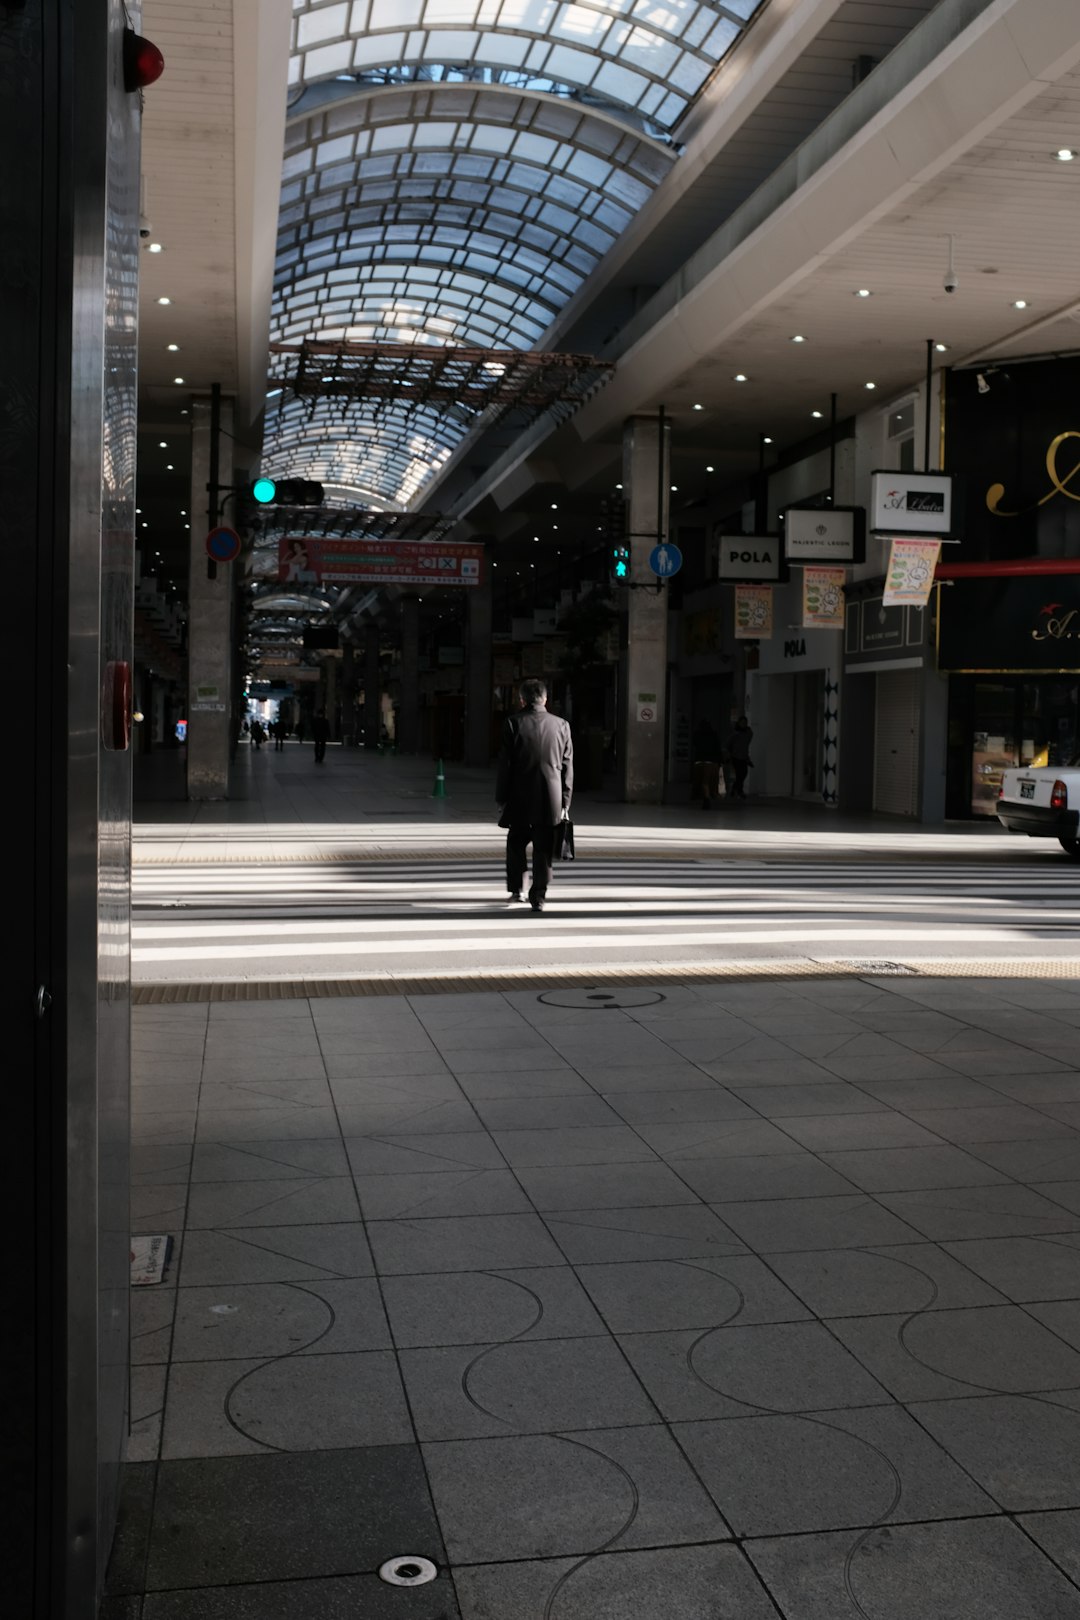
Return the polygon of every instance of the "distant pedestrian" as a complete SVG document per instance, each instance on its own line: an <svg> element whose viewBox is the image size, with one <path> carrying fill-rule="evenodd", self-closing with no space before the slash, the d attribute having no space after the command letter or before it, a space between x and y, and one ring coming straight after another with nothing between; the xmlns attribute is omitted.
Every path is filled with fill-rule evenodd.
<svg viewBox="0 0 1080 1620"><path fill-rule="evenodd" d="M573 789L573 751L570 725L547 712L547 689L543 681L532 679L523 682L520 691L521 713L505 721L498 761L496 799L501 809L499 825L507 829L506 866L507 889L514 901L522 901L528 846L532 845L532 882L528 896L533 912L542 912L551 876L556 825L568 815Z"/></svg>
<svg viewBox="0 0 1080 1620"><path fill-rule="evenodd" d="M279 716L273 727L274 751L283 751L286 732L286 727L284 719Z"/></svg>
<svg viewBox="0 0 1080 1620"><path fill-rule="evenodd" d="M312 730L314 742L314 760L317 765L325 761L326 748L330 733L329 722L324 709L318 712L314 718Z"/></svg>
<svg viewBox="0 0 1080 1620"><path fill-rule="evenodd" d="M731 798L745 799L745 784L748 772L753 765L750 753L753 732L746 717L740 715L725 745L725 754L732 767L733 779L731 790Z"/></svg>
<svg viewBox="0 0 1080 1620"><path fill-rule="evenodd" d="M692 741L693 758L692 767L692 791L701 796L701 808L708 811L720 796L721 750L717 732L707 720L701 720L695 729Z"/></svg>
<svg viewBox="0 0 1080 1620"><path fill-rule="evenodd" d="M251 738L254 743L256 750L259 750L266 739L266 733L260 721L256 720L252 723L251 730Z"/></svg>

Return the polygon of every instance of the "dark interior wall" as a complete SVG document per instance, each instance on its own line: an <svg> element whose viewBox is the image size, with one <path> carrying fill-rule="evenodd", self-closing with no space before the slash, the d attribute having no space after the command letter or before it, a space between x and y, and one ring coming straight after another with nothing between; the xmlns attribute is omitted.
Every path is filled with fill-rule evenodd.
<svg viewBox="0 0 1080 1620"><path fill-rule="evenodd" d="M14 757L5 800L9 823L5 894L9 971L3 976L8 1082L3 1089L2 1270L7 1310L2 1352L6 1450L2 1471L6 1610L28 1620L92 1620L112 1529L116 1483L126 1432L129 1085L128 937L130 754L103 748L101 700L106 663L129 662L133 513L139 106L121 83L122 0L0 0L0 296L5 358L0 383L0 519L10 567L6 633L19 688L12 697Z"/></svg>

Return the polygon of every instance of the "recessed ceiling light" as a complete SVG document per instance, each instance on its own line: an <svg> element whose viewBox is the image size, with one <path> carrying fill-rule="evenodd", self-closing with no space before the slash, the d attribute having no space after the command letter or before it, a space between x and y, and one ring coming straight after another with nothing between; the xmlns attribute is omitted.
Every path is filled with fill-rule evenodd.
<svg viewBox="0 0 1080 1620"><path fill-rule="evenodd" d="M713 465L707 465L705 469L706 473L711 473L715 470Z"/></svg>
<svg viewBox="0 0 1080 1620"><path fill-rule="evenodd" d="M183 385L185 378L178 376L174 378L174 383L179 385Z"/></svg>
<svg viewBox="0 0 1080 1620"><path fill-rule="evenodd" d="M699 403L695 403L692 408L696 411L700 411L703 410L703 406Z"/></svg>
<svg viewBox="0 0 1080 1620"><path fill-rule="evenodd" d="M558 504L553 502L551 505L551 510L558 510Z"/></svg>
<svg viewBox="0 0 1080 1620"><path fill-rule="evenodd" d="M148 527L148 523L144 520L140 526L144 529Z"/></svg>
<svg viewBox="0 0 1080 1620"><path fill-rule="evenodd" d="M774 442L772 437L766 435L763 439L763 444L771 444Z"/></svg>
<svg viewBox="0 0 1080 1620"><path fill-rule="evenodd" d="M190 526L189 522L184 524L184 529L186 530L190 530Z"/></svg>
<svg viewBox="0 0 1080 1620"><path fill-rule="evenodd" d="M136 511L136 515L141 515L142 511L141 507L134 510Z"/></svg>
<svg viewBox="0 0 1080 1620"><path fill-rule="evenodd" d="M854 295L860 298L869 298L872 294L870 289L865 288L861 288L856 290Z"/></svg>
<svg viewBox="0 0 1080 1620"><path fill-rule="evenodd" d="M167 296L160 296L157 300L158 305L167 306L171 304L171 298Z"/></svg>
<svg viewBox="0 0 1080 1620"><path fill-rule="evenodd" d="M1068 148L1061 148L1054 154L1057 160L1063 162L1069 162L1073 161L1077 158L1078 154L1076 150Z"/></svg>
<svg viewBox="0 0 1080 1620"><path fill-rule="evenodd" d="M166 464L166 470L174 470L174 464Z"/></svg>
<svg viewBox="0 0 1080 1620"><path fill-rule="evenodd" d="M867 381L864 387L869 390L873 390L876 389L876 383L872 381Z"/></svg>
<svg viewBox="0 0 1080 1620"><path fill-rule="evenodd" d="M1025 299L1018 299L1013 301L1013 307L1020 310L1026 309L1028 307L1028 301Z"/></svg>
<svg viewBox="0 0 1080 1620"><path fill-rule="evenodd" d="M622 483L617 483L614 487L618 490L622 490L623 488Z"/></svg>
<svg viewBox="0 0 1080 1620"><path fill-rule="evenodd" d="M159 441L159 448L167 448L167 441Z"/></svg>
<svg viewBox="0 0 1080 1620"><path fill-rule="evenodd" d="M148 251L153 254L160 254L163 250L162 244L157 242L148 243Z"/></svg>
<svg viewBox="0 0 1080 1620"><path fill-rule="evenodd" d="M187 516L187 514L186 509L181 509L180 514L182 516Z"/></svg>
<svg viewBox="0 0 1080 1620"><path fill-rule="evenodd" d="M822 419L823 413L819 410L815 410L811 413L813 418L818 419Z"/></svg>
<svg viewBox="0 0 1080 1620"><path fill-rule="evenodd" d="M746 375L747 374L739 373L734 376L734 380L739 383L746 382L748 379Z"/></svg>
<svg viewBox="0 0 1080 1620"><path fill-rule="evenodd" d="M801 334L796 334L791 337L790 341L799 344L804 343L806 340L805 336Z"/></svg>
<svg viewBox="0 0 1080 1620"><path fill-rule="evenodd" d="M175 343L171 343L167 345L167 352L178 352L179 348L179 345Z"/></svg>
<svg viewBox="0 0 1080 1620"><path fill-rule="evenodd" d="M935 351L942 353L947 352L949 346L944 343L938 342L935 345Z"/></svg>

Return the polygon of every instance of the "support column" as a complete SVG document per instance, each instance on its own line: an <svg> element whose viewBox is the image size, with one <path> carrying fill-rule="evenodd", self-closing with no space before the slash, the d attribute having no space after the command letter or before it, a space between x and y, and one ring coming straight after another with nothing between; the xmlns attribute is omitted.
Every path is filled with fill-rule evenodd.
<svg viewBox="0 0 1080 1620"><path fill-rule="evenodd" d="M189 550L189 581L187 787L190 800L219 800L227 797L228 785L232 666L231 637L232 564L217 564L215 579L208 579L205 539L210 525L210 499L208 492L213 451L211 429L211 400L205 396L192 398L191 544ZM232 483L232 401L221 401L217 480L222 486Z"/></svg>
<svg viewBox="0 0 1080 1620"><path fill-rule="evenodd" d="M419 598L406 596L401 602L401 677L396 736L399 752L413 753L417 751L419 728Z"/></svg>
<svg viewBox="0 0 1080 1620"><path fill-rule="evenodd" d="M485 558L481 584L467 589L467 643L465 681L465 762L466 766L487 767L491 758L492 664L492 628L493 602L489 559Z"/></svg>
<svg viewBox="0 0 1080 1620"><path fill-rule="evenodd" d="M381 732L381 699L380 632L376 624L367 625L365 633L364 692L364 747L369 750L375 750L379 744Z"/></svg>
<svg viewBox="0 0 1080 1620"><path fill-rule="evenodd" d="M628 625L625 686L622 695L625 742L622 761L622 796L627 803L659 803L664 799L665 761L668 602L666 588L655 589L656 581L648 566L649 553L668 533L670 476L668 427L662 418L631 418L624 426L624 482L631 563L630 581L636 588L628 590Z"/></svg>
<svg viewBox="0 0 1080 1620"><path fill-rule="evenodd" d="M341 733L338 718L338 659L329 656L325 661L326 693L326 711L330 729L330 740L339 742Z"/></svg>
<svg viewBox="0 0 1080 1620"><path fill-rule="evenodd" d="M355 650L352 642L344 642L342 649L342 741L347 746L355 746L357 725L356 708L356 681Z"/></svg>

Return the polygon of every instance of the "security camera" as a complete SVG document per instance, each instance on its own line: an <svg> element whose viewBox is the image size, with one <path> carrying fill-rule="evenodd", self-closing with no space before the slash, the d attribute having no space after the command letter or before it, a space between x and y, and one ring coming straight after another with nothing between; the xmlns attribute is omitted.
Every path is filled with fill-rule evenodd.
<svg viewBox="0 0 1080 1620"><path fill-rule="evenodd" d="M959 279L955 271L950 269L946 274L943 282L944 290L947 294L952 294L958 289Z"/></svg>
<svg viewBox="0 0 1080 1620"><path fill-rule="evenodd" d="M139 235L142 240L148 240L152 234L153 228L152 223L144 214L140 214L139 223Z"/></svg>

